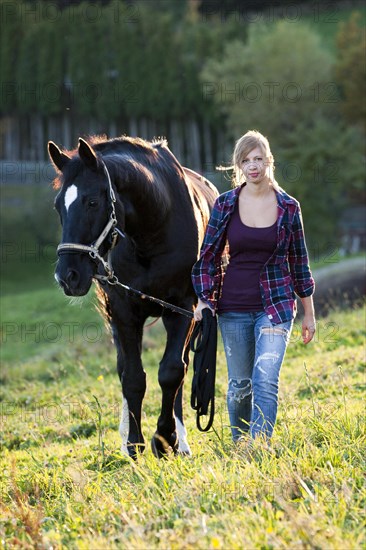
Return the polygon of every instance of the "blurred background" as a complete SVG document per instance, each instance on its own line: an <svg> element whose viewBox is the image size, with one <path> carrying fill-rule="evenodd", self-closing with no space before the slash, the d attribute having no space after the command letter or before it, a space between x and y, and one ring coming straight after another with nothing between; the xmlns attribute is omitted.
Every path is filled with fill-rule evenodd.
<svg viewBox="0 0 366 550"><path fill-rule="evenodd" d="M103 0L91 2L72 0L33 1L1 0L1 93L0 97L1 249L2 293L8 295L17 291L52 286L56 247L59 237L58 219L53 209L54 192L51 184L54 174L47 158L46 146L49 139L66 148L74 148L78 137L96 133L112 137L124 134L152 139L166 136L171 149L181 163L204 174L223 192L231 187L230 173L216 171L216 165L229 165L235 140L249 129L257 129L268 137L276 163L276 179L285 190L301 201L308 244L313 269L319 270L318 288L338 287L344 296L357 286L357 293L364 293L364 253L366 246L365 211L365 32L366 10L363 2L277 1L250 2L233 0ZM344 276L341 259L352 257ZM338 270L329 272L321 269L335 266Z"/></svg>

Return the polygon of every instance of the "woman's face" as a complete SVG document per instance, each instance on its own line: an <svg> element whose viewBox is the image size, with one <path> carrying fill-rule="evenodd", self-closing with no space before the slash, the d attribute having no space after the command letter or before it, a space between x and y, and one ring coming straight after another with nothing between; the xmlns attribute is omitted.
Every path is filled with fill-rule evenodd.
<svg viewBox="0 0 366 550"><path fill-rule="evenodd" d="M241 168L243 172L246 182L249 183L258 184L268 179L268 174L267 167L269 170L269 166L268 162L259 146L257 146L245 157L241 161Z"/></svg>

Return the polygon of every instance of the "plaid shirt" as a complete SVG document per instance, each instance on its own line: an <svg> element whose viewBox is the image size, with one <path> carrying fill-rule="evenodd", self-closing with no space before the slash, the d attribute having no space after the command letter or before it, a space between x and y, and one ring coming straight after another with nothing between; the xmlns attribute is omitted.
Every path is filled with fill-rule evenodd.
<svg viewBox="0 0 366 550"><path fill-rule="evenodd" d="M278 207L277 232L277 246L272 256L266 263L260 273L260 288L264 309L273 325L288 321L294 318L296 314L296 294L301 298L313 295L315 284L309 266L300 207L298 201L280 189L276 191ZM216 311L225 271L225 253L227 225L233 212L240 192L243 186L239 186L223 194L216 199L206 231L199 259L194 265L192 271L192 280L195 292L200 299L208 304Z"/></svg>

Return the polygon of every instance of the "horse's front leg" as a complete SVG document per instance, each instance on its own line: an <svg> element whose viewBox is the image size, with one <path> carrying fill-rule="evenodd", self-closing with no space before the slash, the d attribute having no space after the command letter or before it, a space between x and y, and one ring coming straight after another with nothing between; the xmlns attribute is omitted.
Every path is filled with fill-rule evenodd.
<svg viewBox="0 0 366 550"><path fill-rule="evenodd" d="M187 431L184 423L183 408L183 399L184 379L177 394L174 406L175 419L176 423L176 429L178 437L178 454L190 456L192 453L188 442L187 435Z"/></svg>
<svg viewBox="0 0 366 550"><path fill-rule="evenodd" d="M176 428L179 441L178 448L178 453L184 455L192 455L191 450L187 438L187 431L184 424L183 405L184 385L185 381L184 378L181 385L179 388L176 398L174 406L174 410L176 423ZM186 339L183 356L184 360L185 368L185 372L187 372L189 363L190 340L194 326L194 322L192 320Z"/></svg>
<svg viewBox="0 0 366 550"><path fill-rule="evenodd" d="M190 328L191 324L190 320L176 313L169 311L165 311L162 318L167 334L167 342L163 358L160 363L158 377L160 386L162 390L162 400L161 413L158 420L157 429L152 439L152 448L154 455L160 458L173 451L175 453L180 451L179 442L174 412L175 402L179 392L180 397L176 405L176 409L180 414L177 424L182 437L185 430L183 423L183 419L181 403L182 395L181 391L186 369L186 364L184 360L184 353L186 338ZM188 443L185 448L186 454L190 454Z"/></svg>
<svg viewBox="0 0 366 550"><path fill-rule="evenodd" d="M141 419L142 403L146 389L146 374L142 366L141 355L142 329L143 324L138 325L129 326L113 325L114 338L117 349L117 370L122 386L122 412L119 430L122 440L121 452L135 459L137 456L138 452L143 452L145 448L145 443L141 428Z"/></svg>

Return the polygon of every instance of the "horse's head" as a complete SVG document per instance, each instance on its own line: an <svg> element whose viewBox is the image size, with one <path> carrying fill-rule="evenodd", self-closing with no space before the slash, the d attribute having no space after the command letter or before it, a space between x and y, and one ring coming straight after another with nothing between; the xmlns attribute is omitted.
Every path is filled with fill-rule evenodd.
<svg viewBox="0 0 366 550"><path fill-rule="evenodd" d="M114 214L113 193L108 172L104 163L85 140L79 139L78 153L71 156L62 151L53 142L49 142L48 149L50 157L56 168L60 173L60 190L55 201L55 207L58 212L62 226L62 241L58 249L59 257L55 273L55 277L65 294L71 296L83 296L89 291L93 276L97 273L98 263L89 249L97 243L98 253L104 257L111 245L111 236L113 229L112 219ZM108 230L105 237L100 239L104 230Z"/></svg>

